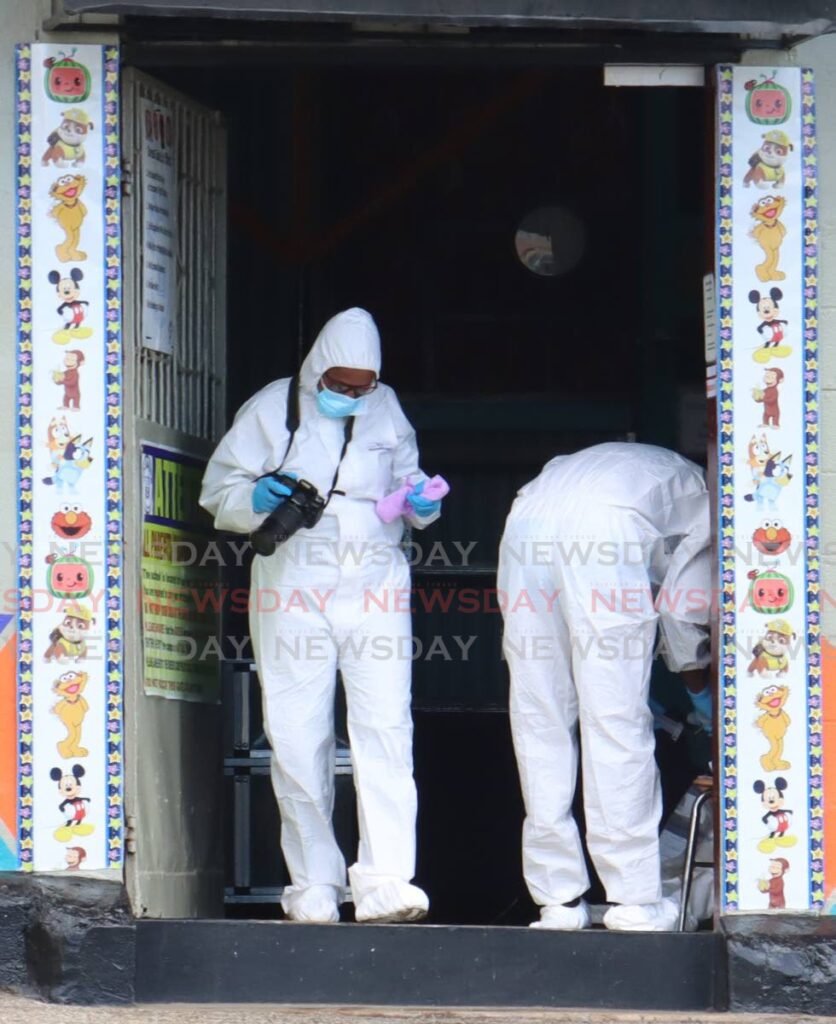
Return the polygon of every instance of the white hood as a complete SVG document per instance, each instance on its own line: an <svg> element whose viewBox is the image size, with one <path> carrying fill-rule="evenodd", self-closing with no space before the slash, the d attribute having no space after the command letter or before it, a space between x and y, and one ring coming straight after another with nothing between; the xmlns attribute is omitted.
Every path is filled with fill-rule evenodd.
<svg viewBox="0 0 836 1024"><path fill-rule="evenodd" d="M300 372L300 384L305 390L314 391L317 383L324 372L331 367L342 367L361 370L370 370L379 376L381 365L381 353L379 332L371 314L360 308L353 308L336 314L324 325L302 365Z"/></svg>

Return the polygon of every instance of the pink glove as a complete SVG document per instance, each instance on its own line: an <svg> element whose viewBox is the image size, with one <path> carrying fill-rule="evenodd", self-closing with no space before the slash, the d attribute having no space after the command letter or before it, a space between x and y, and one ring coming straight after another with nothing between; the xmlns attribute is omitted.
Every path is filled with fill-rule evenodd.
<svg viewBox="0 0 836 1024"><path fill-rule="evenodd" d="M376 504L376 511L380 519L385 523L391 523L400 516L406 515L411 509L407 501L407 496L417 489L426 498L430 500L439 500L447 495L450 490L449 484L442 476L436 475L423 483L423 487L406 482L402 487L381 499Z"/></svg>

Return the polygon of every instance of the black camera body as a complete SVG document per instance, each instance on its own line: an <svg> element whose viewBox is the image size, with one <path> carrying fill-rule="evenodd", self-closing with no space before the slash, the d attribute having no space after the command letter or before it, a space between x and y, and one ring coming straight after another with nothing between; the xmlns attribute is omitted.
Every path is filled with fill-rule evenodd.
<svg viewBox="0 0 836 1024"><path fill-rule="evenodd" d="M284 542L301 528L310 529L318 523L325 509L326 501L319 493L315 486L306 480L297 480L278 471L270 475L291 490L290 494L273 510L256 531L251 534L250 539L254 550L258 555L267 556L274 554L277 545Z"/></svg>

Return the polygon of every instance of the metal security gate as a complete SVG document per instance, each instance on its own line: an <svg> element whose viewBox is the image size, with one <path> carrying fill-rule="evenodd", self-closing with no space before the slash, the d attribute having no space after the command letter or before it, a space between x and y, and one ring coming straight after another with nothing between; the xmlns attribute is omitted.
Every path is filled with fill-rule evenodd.
<svg viewBox="0 0 836 1024"><path fill-rule="evenodd" d="M220 706L146 695L143 647L142 576L144 504L143 445L173 451L196 467L209 456L225 425L226 309L226 132L220 116L148 76L127 68L122 74L124 333L125 646L126 742L127 883L136 914L168 917L218 914L222 896L221 773L213 771L220 745ZM166 190L169 230L147 215L154 201L146 134L149 116L159 121L160 147L167 150L171 171ZM148 331L149 279L155 268L165 270L165 332L152 338Z"/></svg>
<svg viewBox="0 0 836 1024"><path fill-rule="evenodd" d="M126 319L134 325L134 333L126 337L126 357L132 364L132 395L135 416L197 439L212 441L223 431L225 415L225 236L226 138L220 115L186 98L148 76L128 69L123 76L124 129L123 138L124 171L129 184L129 195L123 200L126 234L134 243L125 249L126 278L136 282L140 253L146 243L140 206L143 191L141 153L144 128L141 101L146 99L171 116L177 176L177 215L176 260L177 279L176 342L170 354L144 346L141 336L141 288L126 288Z"/></svg>

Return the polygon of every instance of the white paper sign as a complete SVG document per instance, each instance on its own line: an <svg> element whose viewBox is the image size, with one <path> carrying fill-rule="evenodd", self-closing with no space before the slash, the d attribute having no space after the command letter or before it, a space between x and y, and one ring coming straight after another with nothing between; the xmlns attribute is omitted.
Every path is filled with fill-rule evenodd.
<svg viewBox="0 0 836 1024"><path fill-rule="evenodd" d="M142 193L142 290L141 333L143 347L171 354L174 342L176 291L176 171L172 112L146 99L140 100L140 114L142 125L142 140L140 178Z"/></svg>

